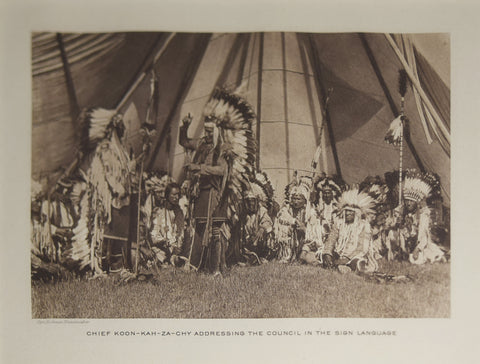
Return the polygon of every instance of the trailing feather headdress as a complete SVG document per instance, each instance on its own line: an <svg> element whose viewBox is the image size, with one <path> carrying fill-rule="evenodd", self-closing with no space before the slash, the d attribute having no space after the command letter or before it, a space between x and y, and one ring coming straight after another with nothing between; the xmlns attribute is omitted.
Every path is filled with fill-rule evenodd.
<svg viewBox="0 0 480 364"><path fill-rule="evenodd" d="M354 210L360 212L361 216L367 216L373 214L374 212L373 208L375 203L374 199L365 192L361 192L356 188L343 192L339 199L337 206L339 212L343 212L345 210Z"/></svg>
<svg viewBox="0 0 480 364"><path fill-rule="evenodd" d="M267 208L271 208L270 207L273 202L274 196L274 192L275 192L272 184L268 176L265 172L257 172L255 176L257 181L260 183L266 194L268 199L269 207Z"/></svg>

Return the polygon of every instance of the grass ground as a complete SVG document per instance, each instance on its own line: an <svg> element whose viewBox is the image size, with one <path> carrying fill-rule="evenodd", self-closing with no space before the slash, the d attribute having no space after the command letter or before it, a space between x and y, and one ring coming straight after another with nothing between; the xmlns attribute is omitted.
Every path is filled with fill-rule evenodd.
<svg viewBox="0 0 480 364"><path fill-rule="evenodd" d="M143 282L135 281L119 285L114 279L92 280L71 280L54 283L32 282L32 318L275 318L326 317L400 318L421 317L450 317L450 264L439 264L420 266L396 262L384 263L380 266L381 272L393 274L408 274L414 278L412 282L379 284L369 281L352 273L343 274L311 266L270 263L256 267L234 267L226 277L215 277L206 274L188 273L181 270L163 269L150 280Z"/></svg>

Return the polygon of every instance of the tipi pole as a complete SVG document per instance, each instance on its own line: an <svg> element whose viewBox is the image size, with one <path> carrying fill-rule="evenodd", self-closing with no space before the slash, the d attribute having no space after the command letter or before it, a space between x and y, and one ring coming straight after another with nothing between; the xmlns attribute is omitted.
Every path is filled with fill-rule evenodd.
<svg viewBox="0 0 480 364"><path fill-rule="evenodd" d="M174 101L165 120L156 142L154 144L153 150L149 157L147 164L147 170L152 169L158 153L167 135L171 130L170 126L174 119L181 105L180 105L193 81L193 78L199 66L210 39L210 35L202 35L198 41L198 48L194 49L194 54L187 70L187 72L180 85ZM157 119L156 123L158 123Z"/></svg>
<svg viewBox="0 0 480 364"><path fill-rule="evenodd" d="M288 85L287 83L286 64L286 51L285 34L283 31L281 34L282 62L283 89L284 114L285 126L285 142L286 146L285 150L286 156L287 179L287 183L290 183L290 169L291 171L290 162L290 146L289 123L288 98L288 93L287 89Z"/></svg>
<svg viewBox="0 0 480 364"><path fill-rule="evenodd" d="M237 88L242 84L244 76L245 68L247 61L247 59L249 47L250 42L251 34L248 34L244 40L242 47L243 47L242 52L240 58L240 64L238 70L235 86L235 88Z"/></svg>
<svg viewBox="0 0 480 364"><path fill-rule="evenodd" d="M331 122L330 113L325 106L325 102L327 99L327 91L322 81L321 69L319 62L319 57L312 34L308 36L308 44L306 39L305 44L309 46L309 53L312 66L314 70L314 76L318 95L321 107L325 110L325 119L324 121L327 127L328 135L330 142L337 175L341 178L342 176L341 168L337 151L335 137L332 126Z"/></svg>
<svg viewBox="0 0 480 364"><path fill-rule="evenodd" d="M258 172L260 169L260 150L261 146L260 141L261 126L262 104L262 85L263 63L264 41L264 33L259 33L259 49L257 81L257 110L256 133L257 148L256 151L256 168Z"/></svg>
<svg viewBox="0 0 480 364"><path fill-rule="evenodd" d="M321 154L322 154L321 135L323 131L323 117L320 131L319 132L317 117L314 104L313 97L313 92L310 81L310 75L307 62L306 55L306 51L305 46L301 40L301 36L297 33L297 41L301 58L305 84L306 86L309 104L312 126L315 139L315 144L317 147L313 158L311 163L312 177L313 179L315 177Z"/></svg>
<svg viewBox="0 0 480 364"><path fill-rule="evenodd" d="M139 85L147 75L150 71L150 67L153 67L155 64L165 51L172 40L175 37L176 33L174 32L168 35L168 37L156 54L151 62L151 66L146 68L137 78L129 88L122 98L117 104L115 109L117 112L124 106L126 102Z"/></svg>
<svg viewBox="0 0 480 364"><path fill-rule="evenodd" d="M62 33L57 33L56 36L61 55L62 61L65 77L67 88L67 92L69 97L70 111L72 122L74 124L80 112L80 110L72 76L68 59L64 45ZM76 125L73 126L76 128Z"/></svg>
<svg viewBox="0 0 480 364"><path fill-rule="evenodd" d="M117 111L121 108L132 93L144 78L148 72L146 71L142 73L130 87L129 89L123 97L117 104L116 109ZM64 173L58 178L52 188L52 192L55 187L56 183L66 176L68 176L78 165L82 161L83 156L80 152L66 169ZM154 62L158 61L159 58L163 53L173 37L177 33L170 33L169 37L160 50L155 54L154 58ZM57 36L57 42L59 39L57 34ZM79 108L79 105L76 106ZM73 88L73 82L72 85Z"/></svg>

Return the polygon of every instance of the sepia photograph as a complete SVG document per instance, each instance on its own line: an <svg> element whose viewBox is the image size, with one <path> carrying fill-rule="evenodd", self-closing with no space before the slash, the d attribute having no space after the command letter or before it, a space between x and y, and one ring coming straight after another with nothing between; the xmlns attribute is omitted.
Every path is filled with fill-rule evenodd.
<svg viewBox="0 0 480 364"><path fill-rule="evenodd" d="M408 318L451 318L450 252L451 151L450 33L310 32L76 32L32 31L31 36L31 239L30 250L31 314L32 319L135 319ZM372 335L389 335L382 330Z"/></svg>
<svg viewBox="0 0 480 364"><path fill-rule="evenodd" d="M1 255L0 362L10 363L320 363L476 363L480 297L477 279L480 230L478 208L479 156L478 96L480 92L478 5L473 0L404 2L361 0L317 1L307 0L163 0L113 1L0 0L0 207Z"/></svg>

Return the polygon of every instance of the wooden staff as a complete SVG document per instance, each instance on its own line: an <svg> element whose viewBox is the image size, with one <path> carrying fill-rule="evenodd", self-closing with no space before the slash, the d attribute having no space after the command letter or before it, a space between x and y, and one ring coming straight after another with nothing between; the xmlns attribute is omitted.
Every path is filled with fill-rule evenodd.
<svg viewBox="0 0 480 364"><path fill-rule="evenodd" d="M204 255L205 249L209 246L211 234L210 234L212 222L212 214L211 210L212 204L212 191L210 188L208 202L207 214L207 218L204 232L202 240L202 251L199 266L199 269L201 265L204 257Z"/></svg>
<svg viewBox="0 0 480 364"><path fill-rule="evenodd" d="M137 252L135 262L135 274L139 273L138 272L138 268L140 251L140 228L141 206L141 201L142 185L142 181L144 165L144 157L142 157L141 162L139 179L138 184L138 191L137 212L137 234L136 238L137 242Z"/></svg>
<svg viewBox="0 0 480 364"><path fill-rule="evenodd" d="M402 96L402 109L401 114L402 112L401 121L400 139L399 164L399 201L398 205L400 206L402 203L402 180L403 160L403 131L404 127L403 116L403 107L404 99Z"/></svg>
<svg viewBox="0 0 480 364"><path fill-rule="evenodd" d="M195 201L192 201L192 197L194 194L191 188L195 188L193 180L193 176L189 168L186 172L186 180L190 181L190 186L189 184L187 193L188 203L188 217L189 221L190 233L190 244L189 251L187 259L185 263L186 270L190 270L193 266L195 271L198 269L190 263L194 245L196 230L196 221L193 216L194 206ZM192 162L192 160L189 149L184 147L184 165L187 166ZM183 121L185 125L185 121L186 119L189 126L193 118L189 112L187 116Z"/></svg>

